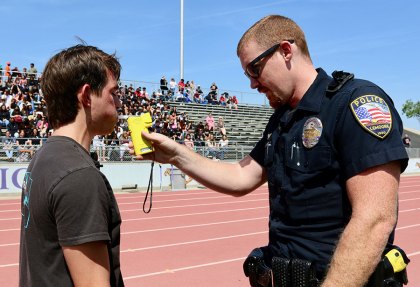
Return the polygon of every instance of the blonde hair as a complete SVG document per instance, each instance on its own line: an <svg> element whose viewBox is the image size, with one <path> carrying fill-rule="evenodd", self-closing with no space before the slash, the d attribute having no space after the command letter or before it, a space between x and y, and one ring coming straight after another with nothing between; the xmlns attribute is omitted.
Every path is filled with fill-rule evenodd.
<svg viewBox="0 0 420 287"><path fill-rule="evenodd" d="M252 40L256 42L260 46L266 50L275 44L285 40L293 40L304 56L307 56L310 60L310 55L309 51L303 30L292 20L286 17L278 15L270 15L263 18L257 22L246 31L240 40L237 47L237 55L239 55L245 44Z"/></svg>

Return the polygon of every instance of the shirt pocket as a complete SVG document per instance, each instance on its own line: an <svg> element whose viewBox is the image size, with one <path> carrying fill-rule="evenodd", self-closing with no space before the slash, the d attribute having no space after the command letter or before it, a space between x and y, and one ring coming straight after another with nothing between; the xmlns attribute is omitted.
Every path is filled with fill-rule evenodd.
<svg viewBox="0 0 420 287"><path fill-rule="evenodd" d="M340 219L343 213L342 200L342 189L337 181L337 175L332 166L332 154L330 146L316 146L310 149L300 147L296 149L291 157L291 146L288 150L290 153L286 158L285 162L286 166L286 175L290 184L285 196L289 215L292 220L303 221L324 220L331 220Z"/></svg>
<svg viewBox="0 0 420 287"><path fill-rule="evenodd" d="M332 161L331 148L328 146L316 146L310 149L305 148L295 143L286 148L285 162L286 166L293 172L295 172L298 174L308 174L315 173L324 169L330 166Z"/></svg>

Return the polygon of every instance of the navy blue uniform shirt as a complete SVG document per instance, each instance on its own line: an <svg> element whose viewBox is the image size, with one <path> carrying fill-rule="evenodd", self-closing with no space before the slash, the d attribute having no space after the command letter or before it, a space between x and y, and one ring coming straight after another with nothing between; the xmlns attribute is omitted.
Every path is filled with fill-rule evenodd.
<svg viewBox="0 0 420 287"><path fill-rule="evenodd" d="M323 276L330 261L339 237L350 218L351 210L345 186L345 181L371 167L397 160L401 161L401 172L407 167L408 157L401 140L403 129L401 120L393 105L392 101L384 91L376 85L368 81L353 79L348 82L336 93L329 93L325 91L332 79L321 69L317 69L318 75L295 109L285 106L277 109L270 119L262 138L251 152L250 156L266 169L268 179L270 207L269 230L269 243L265 253L266 263L270 266L271 256L305 259L316 263L318 276ZM394 239L391 235L390 242Z"/></svg>

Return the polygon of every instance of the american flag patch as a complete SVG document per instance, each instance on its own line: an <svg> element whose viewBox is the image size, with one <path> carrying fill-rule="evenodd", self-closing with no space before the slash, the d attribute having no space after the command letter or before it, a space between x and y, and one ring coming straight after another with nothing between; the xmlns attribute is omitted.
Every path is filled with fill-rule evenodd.
<svg viewBox="0 0 420 287"><path fill-rule="evenodd" d="M351 102L350 107L356 119L361 126L366 130L375 136L382 139L386 137L391 130L392 126L392 117L390 112L389 107L385 101L381 97L374 95L364 95L357 98Z"/></svg>

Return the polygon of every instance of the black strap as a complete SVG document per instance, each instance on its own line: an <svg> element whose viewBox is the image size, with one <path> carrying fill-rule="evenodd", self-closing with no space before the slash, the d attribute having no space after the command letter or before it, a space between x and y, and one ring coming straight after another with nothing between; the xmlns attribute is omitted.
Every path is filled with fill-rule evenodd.
<svg viewBox="0 0 420 287"><path fill-rule="evenodd" d="M153 187L153 173L154 161L153 160L151 166L151 170L150 174L148 187L145 198L143 204L143 211L144 213L148 213L151 211L152 205ZM145 209L146 202L149 194L149 189L150 191L150 196L149 207L147 211Z"/></svg>
<svg viewBox="0 0 420 287"><path fill-rule="evenodd" d="M346 83L354 78L354 74L342 71L334 71L332 74L333 79L328 86L326 90L326 91L330 93L334 93L341 89Z"/></svg>

